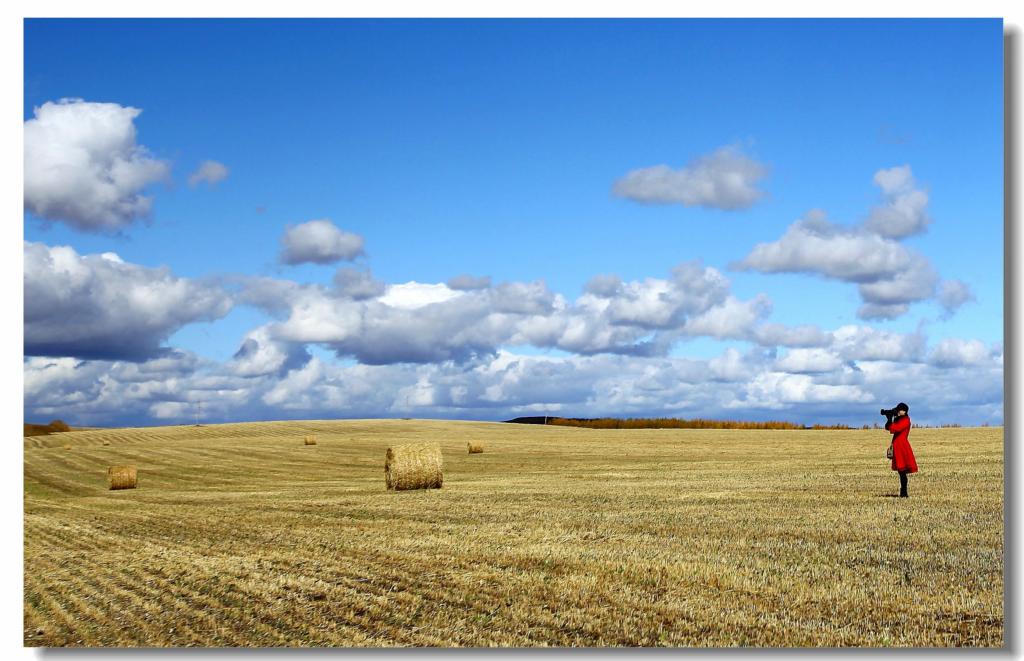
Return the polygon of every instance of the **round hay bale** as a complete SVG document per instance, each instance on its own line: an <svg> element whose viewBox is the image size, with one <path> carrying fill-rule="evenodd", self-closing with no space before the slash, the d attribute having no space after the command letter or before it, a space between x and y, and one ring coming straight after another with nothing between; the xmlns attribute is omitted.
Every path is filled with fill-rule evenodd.
<svg viewBox="0 0 1024 661"><path fill-rule="evenodd" d="M481 443L468 442L467 445L469 454L479 453L483 453L483 447Z"/></svg>
<svg viewBox="0 0 1024 661"><path fill-rule="evenodd" d="M72 449L72 446L69 444L64 444L63 447L63 449L68 450Z"/></svg>
<svg viewBox="0 0 1024 661"><path fill-rule="evenodd" d="M316 435L307 435L304 439L304 444L308 446L317 444Z"/></svg>
<svg viewBox="0 0 1024 661"><path fill-rule="evenodd" d="M129 489L137 488L137 471L135 465L116 465L108 468L108 484L110 490Z"/></svg>
<svg viewBox="0 0 1024 661"><path fill-rule="evenodd" d="M104 439L102 443L103 446L110 446L111 444L110 440Z"/></svg>
<svg viewBox="0 0 1024 661"><path fill-rule="evenodd" d="M388 490L400 490L442 488L443 480L443 459L440 447L437 443L421 442L388 447L386 455L385 470L386 485Z"/></svg>

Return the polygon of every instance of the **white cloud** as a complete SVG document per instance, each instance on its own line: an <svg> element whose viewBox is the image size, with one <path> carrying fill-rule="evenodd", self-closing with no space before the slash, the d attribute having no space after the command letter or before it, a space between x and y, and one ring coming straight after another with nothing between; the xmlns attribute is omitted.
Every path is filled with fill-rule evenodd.
<svg viewBox="0 0 1024 661"><path fill-rule="evenodd" d="M969 287L960 281L945 281L940 285L939 275L926 257L902 245L898 240L924 231L931 221L927 213L928 195L918 186L908 165L876 171L873 182L882 190L882 204L873 208L863 224L856 226L841 226L828 221L823 210L813 210L804 218L792 224L778 241L757 244L736 267L766 273L805 273L856 284L863 302L857 313L859 318L868 320L893 319L906 314L913 303L935 298L944 307L946 318L972 297Z"/></svg>
<svg viewBox="0 0 1024 661"><path fill-rule="evenodd" d="M905 314L909 311L909 304L903 303L865 303L857 309L857 317L866 320L890 320L895 319Z"/></svg>
<svg viewBox="0 0 1024 661"><path fill-rule="evenodd" d="M185 402L173 401L164 401L155 403L149 407L149 412L152 417L158 420L175 420L179 421L188 418L190 414L196 415L199 409L193 404Z"/></svg>
<svg viewBox="0 0 1024 661"><path fill-rule="evenodd" d="M806 347L820 347L828 345L832 340L832 336L814 325L803 325L791 327L776 323L762 323L753 330L752 339L763 346Z"/></svg>
<svg viewBox="0 0 1024 661"><path fill-rule="evenodd" d="M27 420L47 420L55 417L75 421L81 424L122 421L150 421L158 413L164 414L179 403L190 401L190 396L207 397L217 410L227 401L225 390L213 393L201 387L197 374L200 364L195 356L181 352L171 352L161 358L140 363L69 358L29 357L24 361L25 405Z"/></svg>
<svg viewBox="0 0 1024 661"><path fill-rule="evenodd" d="M939 286L937 298L939 303L944 309L944 317L951 317L960 307L968 302L975 300L975 296L968 284L959 280L943 280Z"/></svg>
<svg viewBox="0 0 1024 661"><path fill-rule="evenodd" d="M754 377L746 386L743 399L733 403L733 407L754 407L770 409L781 409L800 404L817 403L841 403L852 406L862 405L873 400L872 395L856 385L834 385L818 383L809 375L778 372L764 372Z"/></svg>
<svg viewBox="0 0 1024 661"><path fill-rule="evenodd" d="M924 232L931 221L927 213L928 196L926 192L917 188L909 165L880 170L874 175L874 181L882 190L883 204L874 208L865 222L866 229L881 236L896 239Z"/></svg>
<svg viewBox="0 0 1024 661"><path fill-rule="evenodd" d="M863 361L890 361L903 362L920 360L924 352L926 341L922 333L905 334L881 330L867 326L845 325L831 332L833 340L831 348L845 360Z"/></svg>
<svg viewBox="0 0 1024 661"><path fill-rule="evenodd" d="M710 360L612 355L552 357L516 355L504 350L463 362L447 361L426 364L344 365L316 357L283 370L255 370L242 377L234 368L234 361L219 365L181 353L142 363L56 358L28 358L24 367L26 417L30 420L66 419L79 424L130 424L190 421L201 400L204 421L289 418L368 417L430 416L496 420L543 411L573 416L662 416L791 420L798 423L839 422L858 425L878 421L877 408L908 400L918 423L1002 421L1002 369L997 346L988 350L971 340L940 343L929 356L960 356L941 365L904 356L898 360L862 359L856 369L844 364L827 371L827 355L809 352L788 367L808 370L800 373L786 369L786 358L774 360L771 352L753 350L743 354L732 347Z"/></svg>
<svg viewBox="0 0 1024 661"><path fill-rule="evenodd" d="M363 253L363 238L359 235L341 230L328 219L310 221L288 228L281 239L282 249L280 258L282 263L292 265L304 263L329 264L344 260L351 261Z"/></svg>
<svg viewBox="0 0 1024 661"><path fill-rule="evenodd" d="M486 289L491 286L491 278L488 276L473 276L469 274L461 274L448 280L447 285L450 289L463 291L468 290Z"/></svg>
<svg viewBox="0 0 1024 661"><path fill-rule="evenodd" d="M806 373L810 374L832 372L840 368L844 362L837 355L828 350L819 348L796 348L788 350L785 355L775 361L775 368L780 371L794 373Z"/></svg>
<svg viewBox="0 0 1024 661"><path fill-rule="evenodd" d="M723 301L688 319L682 330L687 334L693 336L706 336L722 339L748 339L755 335L757 323L771 312L772 306L770 299L762 293L752 299L743 302L730 295Z"/></svg>
<svg viewBox="0 0 1024 661"><path fill-rule="evenodd" d="M283 374L292 369L306 363L310 357L303 344L297 344L282 342L271 337L265 325L247 333L240 347L226 367L233 374L240 376L255 376L271 374Z"/></svg>
<svg viewBox="0 0 1024 661"><path fill-rule="evenodd" d="M323 365L319 359L314 357L303 366L289 372L261 397L262 401L266 404L286 409L292 409L307 410L315 407L311 398L313 388L323 377L324 372Z"/></svg>
<svg viewBox="0 0 1024 661"><path fill-rule="evenodd" d="M619 276L612 274L599 274L591 278L586 284L584 288L585 292L598 297L607 298L611 298L619 294L623 283Z"/></svg>
<svg viewBox="0 0 1024 661"><path fill-rule="evenodd" d="M609 324L637 326L649 330L681 327L688 316L705 312L714 306L724 303L728 295L730 283L716 268L704 267L699 261L683 262L674 268L670 279L645 278L641 281L622 282L615 276L597 276L588 282L585 294L578 300L578 305L591 313L599 313Z"/></svg>
<svg viewBox="0 0 1024 661"><path fill-rule="evenodd" d="M451 300L462 295L459 291L453 290L443 284L427 284L412 281L405 283L386 286L386 293L378 299L384 305L405 310L414 310L432 304Z"/></svg>
<svg viewBox="0 0 1024 661"><path fill-rule="evenodd" d="M994 354L998 355L998 351L990 348L978 340L965 340L957 338L947 338L938 343L928 355L928 360L931 364L941 367L977 366L992 362Z"/></svg>
<svg viewBox="0 0 1024 661"><path fill-rule="evenodd" d="M722 147L712 153L701 157L679 169L673 169L665 164L634 170L628 173L614 184L613 191L618 196L644 203L679 204L686 206L700 206L728 210L744 209L750 207L765 194L757 188L757 183L767 175L767 168L744 154L736 147Z"/></svg>
<svg viewBox="0 0 1024 661"><path fill-rule="evenodd" d="M844 227L829 222L820 211L816 210L791 225L780 239L774 242L758 244L736 268L767 273L805 273L856 284L863 303L857 314L863 319L895 318L907 312L909 304L931 298L935 293L938 277L927 258L895 241L860 228Z"/></svg>
<svg viewBox="0 0 1024 661"><path fill-rule="evenodd" d="M544 282L503 282L483 288L455 289L440 283L408 283L388 285L382 294L353 297L347 285L363 283L363 276L353 271L337 277L335 289L255 278L245 280L238 299L265 308L283 319L266 327L267 337L285 343L316 343L369 364L466 360L510 346L530 345L585 354L606 352L639 355L664 355L681 337L703 335L746 339L757 337L757 324L770 310L770 301L762 295L745 302L729 295L729 282L717 270L693 261L676 266L669 279L650 278L618 284L601 296L586 292L573 304L548 289ZM777 327L775 334L786 333L785 327Z"/></svg>
<svg viewBox="0 0 1024 661"><path fill-rule="evenodd" d="M829 222L821 210L814 210L790 226L782 237L774 242L757 244L742 262L737 265L741 268L755 270L766 273L809 273L850 282L873 282L898 275L912 264L914 256L908 249L896 242L856 228L846 228Z"/></svg>
<svg viewBox="0 0 1024 661"><path fill-rule="evenodd" d="M377 297L383 294L387 288L385 283L375 280L370 270L362 271L350 268L341 268L334 275L333 281L336 291L340 294L358 300Z"/></svg>
<svg viewBox="0 0 1024 661"><path fill-rule="evenodd" d="M173 276L167 268L149 268L124 262L112 252L101 255L80 255L68 246L49 247L43 244L26 242L24 246L24 350L26 355L69 356L84 358L121 358L139 360L162 353L161 344L175 331L192 322L214 320L227 314L232 305L230 298L219 286Z"/></svg>
<svg viewBox="0 0 1024 661"><path fill-rule="evenodd" d="M206 160L202 162L197 170L190 174L188 181L189 185L194 188L204 181L211 186L227 178L229 174L229 169L224 164L214 160Z"/></svg>
<svg viewBox="0 0 1024 661"><path fill-rule="evenodd" d="M895 318L907 312L911 303L931 298L935 293L938 277L928 260L919 255L914 254L905 269L889 278L884 278L871 282L863 282L858 285L858 291L865 304L858 310L858 316L864 319Z"/></svg>
<svg viewBox="0 0 1024 661"><path fill-rule="evenodd" d="M113 103L95 103L74 99L63 99L58 102L47 102L34 110L35 117L24 122L24 201L26 210L41 219L62 222L82 231L114 231L150 214L153 199L141 194L145 186L168 177L169 167L166 162L152 158L145 147L136 143L135 119L142 110Z"/></svg>

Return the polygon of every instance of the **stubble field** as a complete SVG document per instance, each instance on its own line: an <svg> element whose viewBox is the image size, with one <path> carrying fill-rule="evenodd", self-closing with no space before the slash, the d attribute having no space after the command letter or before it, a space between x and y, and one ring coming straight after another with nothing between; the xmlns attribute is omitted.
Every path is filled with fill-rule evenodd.
<svg viewBox="0 0 1024 661"><path fill-rule="evenodd" d="M1003 429L914 429L910 438L922 472L910 478L910 499L895 499L899 482L883 457L889 436L883 431L592 430L548 426L406 420L284 422L86 431L25 438L24 643L30 646L1001 646L1003 641ZM383 473L385 450L391 443L439 441L445 455L444 487L438 491L386 492ZM106 468L123 463L138 465L139 489L107 491ZM466 441L483 443L484 453L467 455ZM317 435L317 445L303 445L308 434Z"/></svg>

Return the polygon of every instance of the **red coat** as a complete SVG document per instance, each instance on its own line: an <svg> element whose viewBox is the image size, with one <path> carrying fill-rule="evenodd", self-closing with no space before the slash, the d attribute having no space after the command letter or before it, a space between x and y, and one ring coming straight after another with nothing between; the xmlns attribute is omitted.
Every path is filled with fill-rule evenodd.
<svg viewBox="0 0 1024 661"><path fill-rule="evenodd" d="M891 461L891 469L895 471L915 473L918 469L913 451L908 440L911 423L909 416L903 416L886 425L886 429L893 435L893 457Z"/></svg>

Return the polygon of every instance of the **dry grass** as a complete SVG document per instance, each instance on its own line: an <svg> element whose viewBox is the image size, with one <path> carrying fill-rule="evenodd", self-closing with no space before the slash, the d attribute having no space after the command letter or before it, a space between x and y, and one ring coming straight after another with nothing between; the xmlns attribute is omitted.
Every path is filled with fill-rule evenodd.
<svg viewBox="0 0 1024 661"><path fill-rule="evenodd" d="M385 463L385 478L386 488L391 490L440 489L443 484L443 458L440 446L432 442L420 442L393 446L387 449Z"/></svg>
<svg viewBox="0 0 1024 661"><path fill-rule="evenodd" d="M308 446L317 444L317 440L315 435L308 435L304 437L304 445Z"/></svg>
<svg viewBox="0 0 1024 661"><path fill-rule="evenodd" d="M483 453L483 446L481 443L467 442L468 455L469 454Z"/></svg>
<svg viewBox="0 0 1024 661"><path fill-rule="evenodd" d="M110 490L131 489L136 489L138 483L136 466L132 465L116 465L108 468L108 486Z"/></svg>
<svg viewBox="0 0 1024 661"><path fill-rule="evenodd" d="M910 435L922 472L911 477L909 500L894 498L899 484L883 458L889 435L876 431L593 430L536 425L386 420L216 425L72 432L76 452L59 450L66 435L25 438L24 643L30 646L120 646L667 645L702 646L999 646L1003 640L1003 429L917 429ZM389 446L403 441L438 441L446 456L444 489L395 493L382 490L380 460ZM145 489L108 492L101 472L114 463L145 465ZM296 429L325 441L314 454L295 446ZM488 446L487 462L463 452L470 439Z"/></svg>

